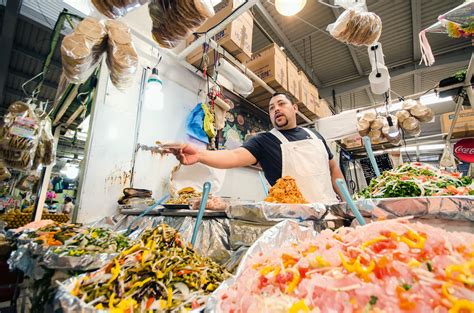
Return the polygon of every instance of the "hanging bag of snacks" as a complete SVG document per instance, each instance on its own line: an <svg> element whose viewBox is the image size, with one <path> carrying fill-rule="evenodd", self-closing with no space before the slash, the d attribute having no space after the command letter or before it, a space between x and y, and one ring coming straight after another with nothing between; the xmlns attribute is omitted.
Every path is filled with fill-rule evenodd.
<svg viewBox="0 0 474 313"><path fill-rule="evenodd" d="M334 38L344 43L359 46L369 46L378 41L382 31L382 23L380 17L376 14L372 12L368 12L365 1L336 1L335 4L342 6L345 10L334 23L328 25L327 29Z"/></svg>
<svg viewBox="0 0 474 313"><path fill-rule="evenodd" d="M156 42L165 48L173 48L193 30L199 27L208 18L214 15L214 11L211 0L182 0L170 1L152 0L149 5L149 13L153 23L152 34Z"/></svg>
<svg viewBox="0 0 474 313"><path fill-rule="evenodd" d="M91 17L87 17L79 23L72 33L64 37L61 46L61 56L63 67L63 72L69 81L73 83L82 83L90 76L100 60L106 48L107 42L107 33L105 27L102 22L97 19Z"/></svg>
<svg viewBox="0 0 474 313"><path fill-rule="evenodd" d="M107 20L106 25L108 36L107 63L110 73L111 80L115 87L121 90L128 88L133 82L134 77L138 67L138 55L132 42L132 38L129 27L121 22L113 20Z"/></svg>
<svg viewBox="0 0 474 313"><path fill-rule="evenodd" d="M36 149L38 142L39 126L40 128L39 122L36 115L30 107L25 103L19 101L10 105L4 119L4 123L3 136L1 140L1 157L3 158L5 165L16 169L23 170L31 168Z"/></svg>

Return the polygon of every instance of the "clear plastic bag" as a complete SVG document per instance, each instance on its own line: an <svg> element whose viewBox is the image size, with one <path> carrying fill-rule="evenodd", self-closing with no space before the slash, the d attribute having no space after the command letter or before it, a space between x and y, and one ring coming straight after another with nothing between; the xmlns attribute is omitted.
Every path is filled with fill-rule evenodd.
<svg viewBox="0 0 474 313"><path fill-rule="evenodd" d="M107 33L102 22L97 19L91 17L87 17L79 23L72 33L64 37L61 46L61 55L64 74L69 81L73 83L79 83L83 82L90 76L100 60L106 48L107 40Z"/></svg>
<svg viewBox="0 0 474 313"><path fill-rule="evenodd" d="M129 12L149 2L149 0L106 0L108 1L100 0L91 0L92 3L97 10L102 14L109 18L114 19L121 17L125 15Z"/></svg>
<svg viewBox="0 0 474 313"><path fill-rule="evenodd" d="M109 68L111 81L118 89L123 90L129 87L133 82L138 66L138 55L133 45L130 30L126 25L121 22L112 20L107 20L106 25L108 35L107 64Z"/></svg>
<svg viewBox="0 0 474 313"><path fill-rule="evenodd" d="M55 159L56 151L54 141L54 137L52 133L52 123L49 117L46 117L40 121L40 133L38 143L38 145L36 149L32 167L33 170L37 169L41 164L47 166L55 163Z"/></svg>
<svg viewBox="0 0 474 313"><path fill-rule="evenodd" d="M4 181L7 180L11 178L11 174L7 167L1 162L0 163L0 181Z"/></svg>
<svg viewBox="0 0 474 313"><path fill-rule="evenodd" d="M16 169L23 170L31 168L35 152L38 142L39 126L40 128L39 122L36 115L27 104L20 102L14 102L9 108L4 118L3 134L0 145L1 158L4 160L5 165Z"/></svg>
<svg viewBox="0 0 474 313"><path fill-rule="evenodd" d="M173 48L193 30L198 27L208 18L214 15L212 3L210 0L182 0L170 1L152 0L149 5L149 13L153 23L152 33L155 41L165 48Z"/></svg>
<svg viewBox="0 0 474 313"><path fill-rule="evenodd" d="M397 119L400 124L404 121L411 116L410 112L406 110L400 110L395 113L395 115Z"/></svg>
<svg viewBox="0 0 474 313"><path fill-rule="evenodd" d="M366 11L365 5L356 5L344 11L333 24L328 25L327 29L334 38L342 42L358 46L364 45L368 47L379 40L382 30L382 23L380 18L376 13Z"/></svg>
<svg viewBox="0 0 474 313"><path fill-rule="evenodd" d="M434 114L432 110L426 106L422 104L419 103L413 107L410 111L411 115L418 119L421 122L428 122L432 120L434 116Z"/></svg>

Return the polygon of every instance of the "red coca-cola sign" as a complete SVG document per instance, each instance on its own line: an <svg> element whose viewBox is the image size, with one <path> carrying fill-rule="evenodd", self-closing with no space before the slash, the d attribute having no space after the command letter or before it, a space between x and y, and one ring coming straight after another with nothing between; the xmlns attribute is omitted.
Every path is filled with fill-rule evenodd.
<svg viewBox="0 0 474 313"><path fill-rule="evenodd" d="M470 163L474 163L474 138L470 138L466 139L463 139L457 142L454 146L454 153L457 158L462 161Z"/></svg>

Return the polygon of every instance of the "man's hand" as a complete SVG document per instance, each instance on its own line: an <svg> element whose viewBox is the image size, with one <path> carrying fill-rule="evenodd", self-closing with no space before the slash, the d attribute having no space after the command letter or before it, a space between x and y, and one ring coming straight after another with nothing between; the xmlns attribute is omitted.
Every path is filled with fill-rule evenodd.
<svg viewBox="0 0 474 313"><path fill-rule="evenodd" d="M199 150L195 147L191 145L185 145L180 148L172 148L165 151L166 152L172 153L178 160L181 164L186 165L192 165L199 162Z"/></svg>

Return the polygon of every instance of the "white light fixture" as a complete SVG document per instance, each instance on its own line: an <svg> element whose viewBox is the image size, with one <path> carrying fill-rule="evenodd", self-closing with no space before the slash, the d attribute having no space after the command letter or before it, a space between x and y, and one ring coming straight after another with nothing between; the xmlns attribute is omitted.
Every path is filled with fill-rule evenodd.
<svg viewBox="0 0 474 313"><path fill-rule="evenodd" d="M79 168L76 166L72 165L69 163L67 163L63 169L62 168L61 173L65 175L68 179L76 179L79 173Z"/></svg>
<svg viewBox="0 0 474 313"><path fill-rule="evenodd" d="M446 102L453 99L452 98L451 96L445 97L438 97L438 95L434 93L431 93L420 97L420 102L425 105L430 105L445 102Z"/></svg>
<svg viewBox="0 0 474 313"><path fill-rule="evenodd" d="M390 138L389 139L394 141L400 138L400 132L398 127L394 124L391 116L387 116L387 120L389 127L388 134L386 135Z"/></svg>
<svg viewBox="0 0 474 313"><path fill-rule="evenodd" d="M152 68L152 73L148 79L145 89L144 101L145 107L150 110L157 111L161 111L164 106L162 90L162 81L160 77L156 68Z"/></svg>
<svg viewBox="0 0 474 313"><path fill-rule="evenodd" d="M275 0L275 6L277 11L282 15L287 16L291 16L296 14L302 10L306 4L307 0Z"/></svg>

